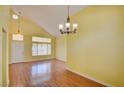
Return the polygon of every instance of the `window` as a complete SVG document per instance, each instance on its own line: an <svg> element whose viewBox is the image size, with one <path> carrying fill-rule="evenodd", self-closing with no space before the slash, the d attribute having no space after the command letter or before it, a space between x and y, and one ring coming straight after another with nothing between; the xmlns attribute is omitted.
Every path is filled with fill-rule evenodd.
<svg viewBox="0 0 124 93"><path fill-rule="evenodd" d="M46 55L50 55L51 53L51 44L39 44L33 43L32 46L32 54L33 56Z"/></svg>
<svg viewBox="0 0 124 93"><path fill-rule="evenodd" d="M47 47L47 51L50 56L51 53L51 44L48 44Z"/></svg>
<svg viewBox="0 0 124 93"><path fill-rule="evenodd" d="M47 55L47 44L38 44L38 55Z"/></svg>
<svg viewBox="0 0 124 93"><path fill-rule="evenodd" d="M44 42L51 43L51 39L49 38L36 37L32 37L32 41L35 42Z"/></svg>
<svg viewBox="0 0 124 93"><path fill-rule="evenodd" d="M32 54L33 56L37 56L37 52L38 48L37 50L37 44L33 44L32 47Z"/></svg>
<svg viewBox="0 0 124 93"><path fill-rule="evenodd" d="M32 48L32 56L36 56L45 55L51 55L51 39L49 38L44 38L46 39L42 38L42 40L40 37L37 37L37 39L32 37L32 43L33 41ZM38 39L39 38L39 41ZM47 40L48 40L48 41L47 42Z"/></svg>
<svg viewBox="0 0 124 93"><path fill-rule="evenodd" d="M12 40L19 41L23 41L23 35L19 34L13 34L12 39Z"/></svg>

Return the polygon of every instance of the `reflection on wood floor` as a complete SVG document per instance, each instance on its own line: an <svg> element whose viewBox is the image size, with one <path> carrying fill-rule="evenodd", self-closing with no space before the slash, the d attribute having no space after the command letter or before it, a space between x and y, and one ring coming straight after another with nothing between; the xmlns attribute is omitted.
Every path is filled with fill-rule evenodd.
<svg viewBox="0 0 124 93"><path fill-rule="evenodd" d="M10 70L10 86L13 87L97 87L104 86L100 84L85 78L71 72L67 70L66 69L65 63L57 60L47 60L49 61L33 62L19 63L15 64L11 64L10 67L9 72Z"/></svg>

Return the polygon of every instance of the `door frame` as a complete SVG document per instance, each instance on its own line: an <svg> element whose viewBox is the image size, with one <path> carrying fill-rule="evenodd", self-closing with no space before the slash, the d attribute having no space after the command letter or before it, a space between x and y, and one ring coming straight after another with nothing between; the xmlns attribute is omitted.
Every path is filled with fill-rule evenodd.
<svg viewBox="0 0 124 93"><path fill-rule="evenodd" d="M0 86L2 86L2 32L0 32Z"/></svg>

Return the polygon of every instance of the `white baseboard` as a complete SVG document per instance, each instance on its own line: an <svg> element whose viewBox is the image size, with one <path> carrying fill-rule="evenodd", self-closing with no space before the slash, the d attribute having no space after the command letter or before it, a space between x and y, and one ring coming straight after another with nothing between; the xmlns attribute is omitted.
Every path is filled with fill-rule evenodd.
<svg viewBox="0 0 124 93"><path fill-rule="evenodd" d="M45 61L54 60L56 58L51 58L49 59L36 60L28 60L30 61L25 60L22 62L12 63L12 62L8 64L16 64L20 63L33 62L37 62L42 61L40 62Z"/></svg>
<svg viewBox="0 0 124 93"><path fill-rule="evenodd" d="M65 62L68 62L60 59L58 59L56 58L56 60L63 62L67 63Z"/></svg>
<svg viewBox="0 0 124 93"><path fill-rule="evenodd" d="M86 75L80 73L72 70L70 68L66 68L67 70L79 75L86 78L99 83L108 87L114 87L112 85L105 83L101 81L95 79Z"/></svg>

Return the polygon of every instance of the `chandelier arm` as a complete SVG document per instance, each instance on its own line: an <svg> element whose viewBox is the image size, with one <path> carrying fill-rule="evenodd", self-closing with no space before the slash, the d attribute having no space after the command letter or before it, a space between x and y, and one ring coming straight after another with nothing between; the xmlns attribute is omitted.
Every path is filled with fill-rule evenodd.
<svg viewBox="0 0 124 93"><path fill-rule="evenodd" d="M76 33L76 30L72 31L64 31L60 30L61 33Z"/></svg>

